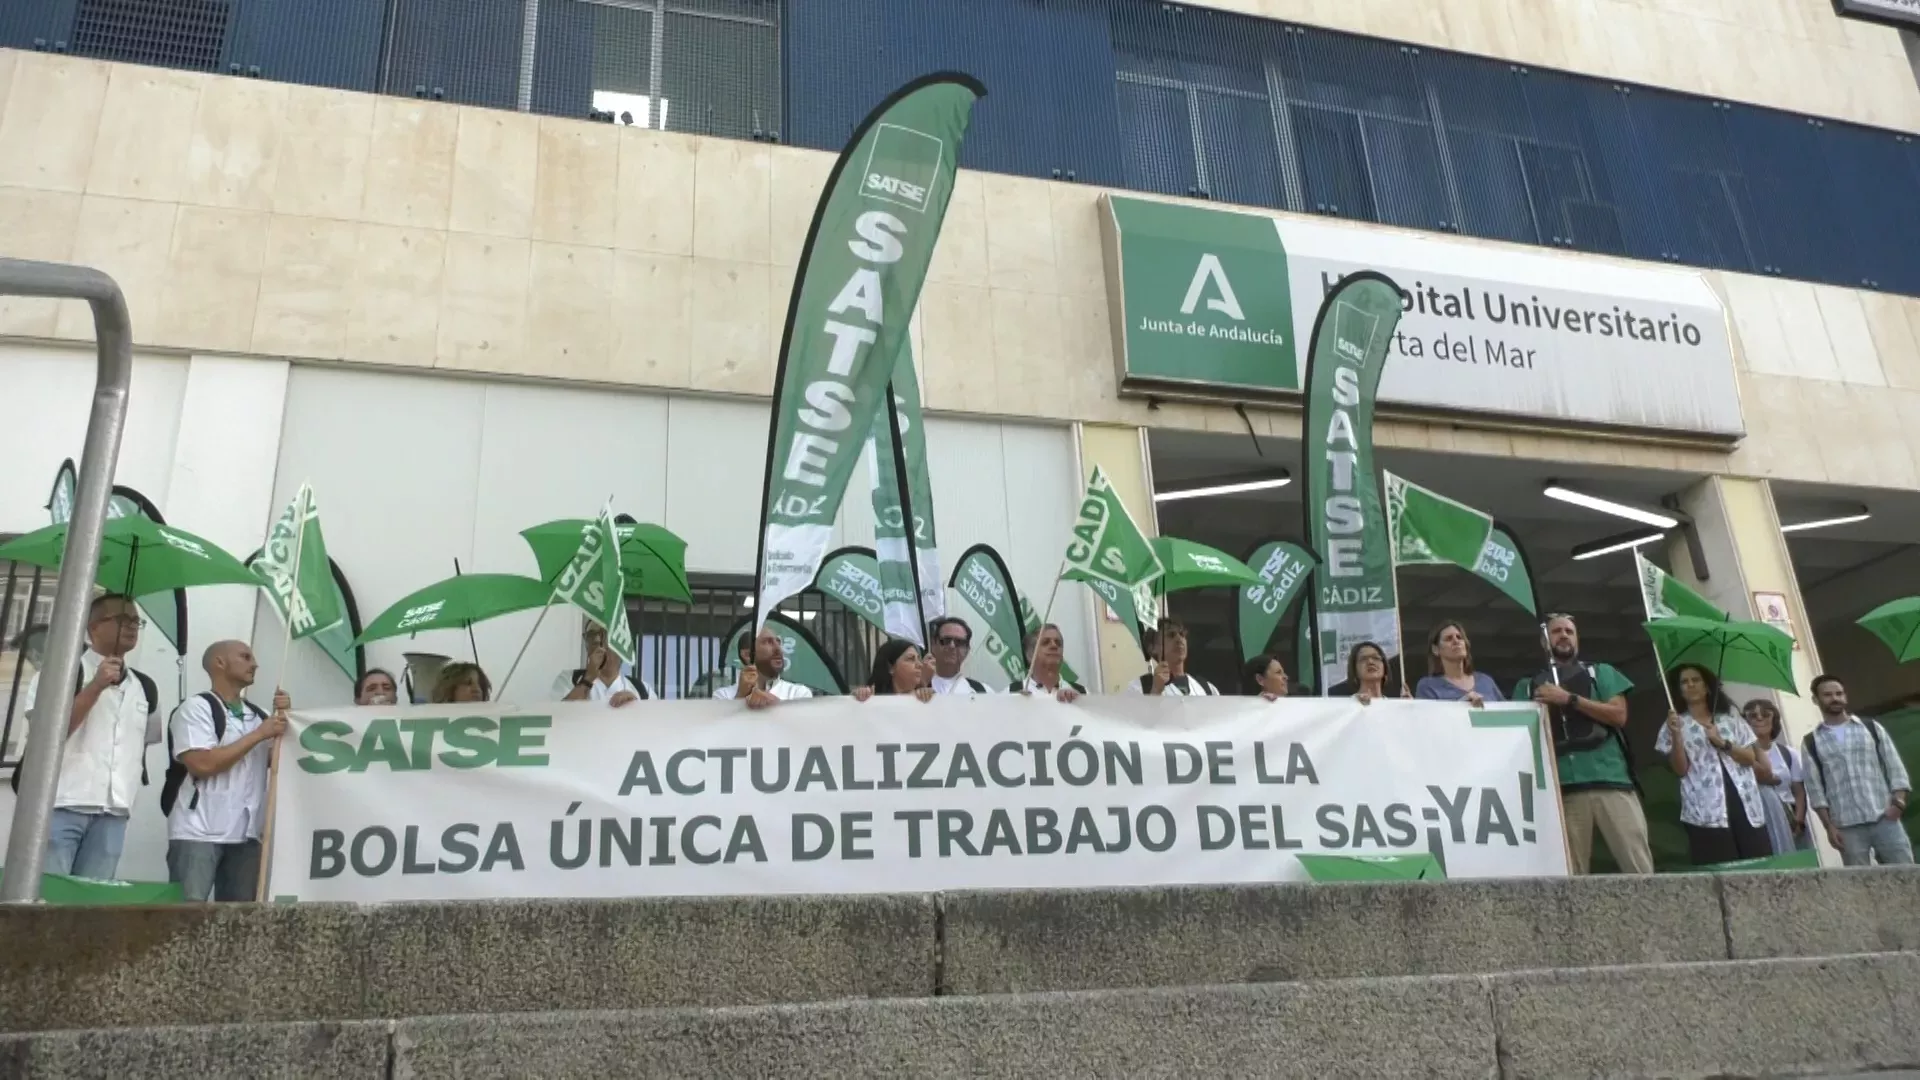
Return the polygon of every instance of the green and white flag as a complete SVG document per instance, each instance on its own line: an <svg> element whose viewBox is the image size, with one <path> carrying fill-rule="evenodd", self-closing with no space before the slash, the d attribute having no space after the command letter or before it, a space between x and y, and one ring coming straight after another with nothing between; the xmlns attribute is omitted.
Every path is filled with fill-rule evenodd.
<svg viewBox="0 0 1920 1080"><path fill-rule="evenodd" d="M1636 548L1633 552L1645 610L1649 619L1677 616L1687 616L1723 622L1732 620L1730 615L1674 577L1645 559Z"/></svg>
<svg viewBox="0 0 1920 1080"><path fill-rule="evenodd" d="M977 633L978 649L1001 667L1011 683L1024 678L1026 673L1025 658L1020 648L1024 629L1022 613L1025 609L1009 571L997 551L987 544L977 544L966 551L957 562L949 584L975 613L983 624Z"/></svg>
<svg viewBox="0 0 1920 1080"><path fill-rule="evenodd" d="M861 547L844 547L826 556L814 584L818 591L835 599L868 623L883 632L887 630L880 577L881 567L872 551Z"/></svg>
<svg viewBox="0 0 1920 1080"><path fill-rule="evenodd" d="M1310 579L1314 563L1312 556L1296 545L1280 541L1269 541L1259 546L1246 562L1261 578L1262 584L1243 587L1239 590L1236 629L1243 661L1268 650L1274 632Z"/></svg>
<svg viewBox="0 0 1920 1080"><path fill-rule="evenodd" d="M892 381L893 409L879 411L869 443L872 456L872 501L875 517L875 544L884 609L884 631L924 646L926 622L945 615L945 591L940 569L919 388L910 343L902 346ZM901 481L900 458L905 460L905 485ZM887 437L891 418L895 435ZM911 516L911 533L906 527Z"/></svg>
<svg viewBox="0 0 1920 1080"><path fill-rule="evenodd" d="M836 515L867 438L886 409L886 388L908 343L909 318L917 304L952 191L960 147L975 101L985 90L971 77L945 72L917 79L893 93L861 123L827 179L798 268L781 347L762 507L755 618L763 622L779 604L811 585L831 541Z"/></svg>
<svg viewBox="0 0 1920 1080"><path fill-rule="evenodd" d="M1474 573L1512 599L1531 614L1538 615L1538 606L1527 563L1516 541L1504 530L1496 526L1490 533L1480 555L1472 569Z"/></svg>
<svg viewBox="0 0 1920 1080"><path fill-rule="evenodd" d="M1343 681L1348 653L1360 641L1377 643L1391 664L1400 647L1388 525L1375 478L1372 426L1376 391L1403 308L1398 288L1383 275L1366 270L1345 277L1327 293L1315 323L1305 378L1303 468L1305 476L1305 533L1317 558L1314 632L1321 687Z"/></svg>
<svg viewBox="0 0 1920 1080"><path fill-rule="evenodd" d="M1397 565L1448 564L1473 572L1494 527L1491 516L1390 473L1383 472L1387 515L1392 542L1393 560Z"/></svg>
<svg viewBox="0 0 1920 1080"><path fill-rule="evenodd" d="M1128 589L1153 582L1164 574L1164 569L1148 538L1141 532L1103 472L1097 465L1085 491L1065 556L1064 580L1105 581Z"/></svg>
<svg viewBox="0 0 1920 1080"><path fill-rule="evenodd" d="M607 647L627 663L636 662L637 654L626 611L618 531L609 502L597 516L582 528L580 547L557 579L553 593L554 600L571 604L583 611L590 620L607 630Z"/></svg>
<svg viewBox="0 0 1920 1080"><path fill-rule="evenodd" d="M346 612L340 604L320 523L320 513L310 484L303 482L270 529L261 557L251 565L296 641L342 623Z"/></svg>
<svg viewBox="0 0 1920 1080"><path fill-rule="evenodd" d="M1104 604L1129 632L1137 644L1142 644L1143 630L1157 627L1158 599L1151 591L1151 586L1137 586L1132 589L1125 589L1106 581L1082 577L1080 580L1099 595Z"/></svg>

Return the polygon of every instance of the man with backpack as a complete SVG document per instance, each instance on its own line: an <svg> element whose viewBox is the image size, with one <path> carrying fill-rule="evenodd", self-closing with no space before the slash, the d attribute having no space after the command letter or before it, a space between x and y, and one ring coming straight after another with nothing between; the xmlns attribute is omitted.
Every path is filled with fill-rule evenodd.
<svg viewBox="0 0 1920 1080"><path fill-rule="evenodd" d="M1824 823L1829 841L1840 852L1846 866L1869 866L1876 858L1885 865L1906 865L1915 863L1911 843L1902 823L1910 792L1909 774L1892 741L1878 721L1850 714L1845 687L1837 677L1823 674L1814 679L1811 689L1822 711L1822 724L1803 741L1808 801Z"/></svg>
<svg viewBox="0 0 1920 1080"><path fill-rule="evenodd" d="M187 699L174 712L169 731L169 769L161 796L162 809L168 814L168 865L170 880L181 885L186 901L250 901L256 897L272 741L286 731L291 703L284 691L275 690L271 717L247 700L244 693L254 680L258 665L247 643L223 640L208 647L201 660L212 689Z"/></svg>
<svg viewBox="0 0 1920 1080"><path fill-rule="evenodd" d="M161 738L157 688L151 678L125 664L125 658L137 644L143 621L133 600L108 593L93 600L88 611L87 646L81 656L71 714L63 718L31 716L42 673L37 673L26 690L25 705L31 722L64 722L65 739L44 867L47 872L104 880L114 879L138 785L145 782L145 749Z"/></svg>
<svg viewBox="0 0 1920 1080"><path fill-rule="evenodd" d="M930 684L935 694L953 694L965 696L984 695L992 692L986 684L964 675L961 669L971 649L971 628L965 620L954 616L944 616L929 622L929 652L935 670Z"/></svg>
<svg viewBox="0 0 1920 1080"><path fill-rule="evenodd" d="M1589 872L1594 830L1600 831L1617 865L1628 874L1652 874L1653 868L1648 828L1624 732L1628 719L1626 695L1634 686L1626 676L1606 663L1586 663L1580 658L1578 629L1571 614L1550 614L1543 627L1549 666L1516 684L1511 700L1532 700L1546 707L1561 789L1571 873L1581 876Z"/></svg>

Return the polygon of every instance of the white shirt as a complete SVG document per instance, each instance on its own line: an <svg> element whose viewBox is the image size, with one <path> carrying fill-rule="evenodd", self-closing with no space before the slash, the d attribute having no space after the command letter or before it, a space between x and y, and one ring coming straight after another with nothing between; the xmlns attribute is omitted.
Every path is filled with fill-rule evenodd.
<svg viewBox="0 0 1920 1080"><path fill-rule="evenodd" d="M645 684L643 680L638 684L623 673L610 684L597 679L588 680L589 693L586 700L594 702L606 702L621 692L628 692L644 699L657 699L650 686L646 687L646 693L642 695L640 686ZM556 682L556 695L563 699L573 688L570 672L562 675L565 684L564 689Z"/></svg>
<svg viewBox="0 0 1920 1080"><path fill-rule="evenodd" d="M936 695L954 695L973 696L980 693L992 693L990 689L978 692L963 673L950 679L936 674L931 679L931 687Z"/></svg>
<svg viewBox="0 0 1920 1080"><path fill-rule="evenodd" d="M1170 679L1159 696L1217 696L1217 692L1204 680L1189 673L1178 678ZM1141 696L1147 694L1138 677L1128 683L1126 693Z"/></svg>
<svg viewBox="0 0 1920 1080"><path fill-rule="evenodd" d="M1793 750L1777 739L1767 752L1770 765L1775 776L1780 782L1771 789L1789 808L1797 803L1791 787L1795 784L1805 784L1803 755Z"/></svg>
<svg viewBox="0 0 1920 1080"><path fill-rule="evenodd" d="M1024 690L1029 693L1042 696L1055 696L1059 691L1075 689L1064 678L1060 679L1057 686L1053 689L1049 689L1037 681L1030 675L1024 680L1023 685Z"/></svg>
<svg viewBox="0 0 1920 1080"><path fill-rule="evenodd" d="M204 779L189 777L176 796L168 824L169 839L223 843L237 843L261 837L272 743L266 740L253 747L240 761L226 771ZM229 709L222 737L216 743L212 712L206 698L196 694L176 708L171 721L174 757L177 761L186 752L233 744L261 725L259 718L248 708L237 718Z"/></svg>
<svg viewBox="0 0 1920 1080"><path fill-rule="evenodd" d="M557 699L564 699L574 686L574 676L582 669L566 669L557 674L553 682L553 696ZM630 679L634 675L633 664L622 662L620 669L620 676Z"/></svg>
<svg viewBox="0 0 1920 1080"><path fill-rule="evenodd" d="M813 698L813 691L805 686L776 678L773 682L761 684L758 688L783 701ZM712 696L715 700L735 700L738 685L736 681L715 690Z"/></svg>
<svg viewBox="0 0 1920 1080"><path fill-rule="evenodd" d="M119 685L103 688L81 725L66 736L54 806L61 809L128 816L138 792L146 747L161 740L162 730L156 702L149 702L139 679L129 667ZM80 662L80 682L89 683L105 658L89 647L83 651ZM30 717L42 673L37 672L27 687L23 711ZM65 730L68 718L46 718Z"/></svg>

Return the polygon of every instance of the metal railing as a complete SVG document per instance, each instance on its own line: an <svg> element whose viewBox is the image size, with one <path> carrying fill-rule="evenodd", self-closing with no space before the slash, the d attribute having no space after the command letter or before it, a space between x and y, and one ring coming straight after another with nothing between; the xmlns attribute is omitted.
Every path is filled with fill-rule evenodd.
<svg viewBox="0 0 1920 1080"><path fill-rule="evenodd" d="M96 380L61 566L98 566L112 478L124 430L132 370L131 328L123 293L113 279L95 269L0 257L0 295L77 299L86 301L92 310L97 348ZM57 786L64 727L57 723L32 724L20 769L20 783L4 864L9 872L0 883L0 902L33 902L39 897L48 831ZM35 712L57 718L70 714L76 689L68 673L78 669L93 574L60 574L55 590L44 671L62 673L42 686Z"/></svg>

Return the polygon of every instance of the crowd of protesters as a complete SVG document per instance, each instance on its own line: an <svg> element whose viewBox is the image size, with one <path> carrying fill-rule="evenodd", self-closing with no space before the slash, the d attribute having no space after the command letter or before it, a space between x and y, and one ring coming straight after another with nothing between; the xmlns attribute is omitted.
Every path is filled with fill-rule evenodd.
<svg viewBox="0 0 1920 1080"><path fill-rule="evenodd" d="M189 900L251 900L257 890L272 744L287 730L290 698L276 689L266 710L248 698L259 666L243 641L216 641L200 658L211 688L184 701L163 724L154 681L125 663L146 624L130 598L103 594L91 602L48 840L46 871L94 879L114 879L149 746L165 741L167 766L160 803L168 821L167 870ZM1880 722L1852 714L1841 680L1825 674L1811 684L1823 722L1796 747L1786 738L1779 709L1764 698L1737 709L1712 671L1685 663L1668 672L1669 713L1654 748L1679 780L1679 816L1696 866L1810 849L1816 826L1849 866L1914 862L1902 821L1911 787L1906 766ZM1396 677L1381 645L1361 641L1348 652L1347 677L1328 692L1367 705L1383 697L1462 701L1475 708L1503 700L1534 701L1546 709L1561 789L1571 870L1588 873L1595 830L1626 873L1652 873L1648 828L1625 732L1631 681L1611 665L1584 661L1574 618L1556 613L1544 625L1548 656L1540 671L1515 683L1510 697L1474 665L1466 626L1444 621L1428 635L1427 673L1412 688ZM930 623L926 653L912 641L891 638L876 650L868 677L851 695L862 703L876 696L980 696L997 692L962 672L974 639L966 620L949 616ZM555 679L554 698L623 708L658 697L607 645L605 631L589 623L582 637L583 665ZM770 625L740 639L738 676L711 696L761 710L815 695L787 677L782 637ZM1220 689L1187 669L1188 629L1176 619L1166 619L1142 636L1151 667L1124 689L1135 696L1214 696ZM1029 632L1022 643L1029 673L1003 691L1073 703L1088 691L1064 675L1064 636L1050 622ZM446 663L432 680L428 700L442 705L490 701L494 687L477 663ZM1273 701L1289 696L1290 679L1280 656L1264 652L1245 664L1243 692ZM366 670L353 687L357 706L396 704L402 687L390 671ZM35 675L24 698L29 715L41 680Z"/></svg>

